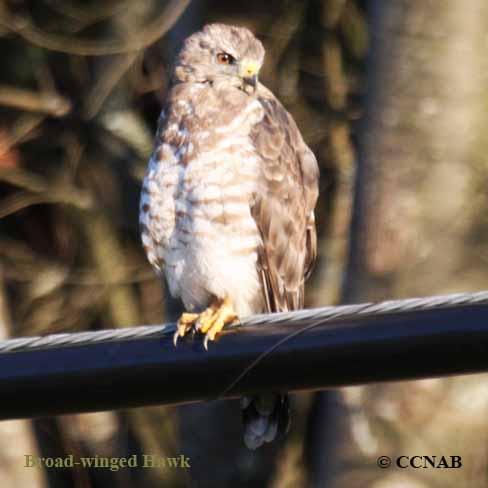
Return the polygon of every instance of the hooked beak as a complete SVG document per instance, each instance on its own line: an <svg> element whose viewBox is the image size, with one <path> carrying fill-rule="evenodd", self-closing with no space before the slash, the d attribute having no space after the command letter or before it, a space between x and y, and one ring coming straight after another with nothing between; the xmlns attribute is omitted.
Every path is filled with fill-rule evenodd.
<svg viewBox="0 0 488 488"><path fill-rule="evenodd" d="M257 85L257 75L251 75L253 76L243 78L244 86L244 91L253 93L256 89Z"/></svg>
<svg viewBox="0 0 488 488"><path fill-rule="evenodd" d="M248 62L242 62L240 69L240 75L243 80L243 88L246 93L253 93L256 89L258 81L257 75L259 68L258 64L250 61Z"/></svg>

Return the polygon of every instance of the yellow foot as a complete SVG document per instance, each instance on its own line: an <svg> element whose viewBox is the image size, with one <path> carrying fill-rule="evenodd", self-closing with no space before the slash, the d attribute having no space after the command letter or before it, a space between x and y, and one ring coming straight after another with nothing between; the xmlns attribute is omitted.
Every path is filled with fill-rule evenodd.
<svg viewBox="0 0 488 488"><path fill-rule="evenodd" d="M205 310L201 314L191 313L183 313L177 324L177 329L174 335L173 341L176 347L178 338L184 336L189 330L193 329L200 333L205 334L204 341L204 347L208 350L208 340L213 341L218 333L227 325L235 321L237 317L230 299L219 299L215 301Z"/></svg>

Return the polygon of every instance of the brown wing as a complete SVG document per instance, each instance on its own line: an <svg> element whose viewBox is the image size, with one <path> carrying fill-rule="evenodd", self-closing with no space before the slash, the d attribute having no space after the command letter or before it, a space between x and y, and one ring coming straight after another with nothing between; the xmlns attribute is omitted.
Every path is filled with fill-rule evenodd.
<svg viewBox="0 0 488 488"><path fill-rule="evenodd" d="M257 223L263 242L259 257L259 269L267 312L293 310L304 306L304 282L310 273L316 257L316 234L313 210L317 201L319 172L315 156L304 142L298 128L290 115L273 95L267 90L258 98L264 109L264 118L251 130L251 137L258 154L262 160L262 172L256 197L252 209L252 214Z"/></svg>

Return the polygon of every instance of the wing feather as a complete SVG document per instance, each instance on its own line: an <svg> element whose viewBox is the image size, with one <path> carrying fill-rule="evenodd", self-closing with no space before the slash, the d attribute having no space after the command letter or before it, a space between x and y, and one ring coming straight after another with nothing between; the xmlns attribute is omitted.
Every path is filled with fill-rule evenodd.
<svg viewBox="0 0 488 488"><path fill-rule="evenodd" d="M251 136L256 150L262 161L262 172L252 211L253 216L259 229L263 243L259 253L259 273L261 277L264 300L268 312L291 310L302 308L304 304L304 282L311 272L315 261L317 249L315 224L313 211L318 197L318 185L319 171L315 156L304 142L296 124L291 116L270 91L260 85L260 94L258 99L264 110L264 115L261 121L253 126Z"/></svg>

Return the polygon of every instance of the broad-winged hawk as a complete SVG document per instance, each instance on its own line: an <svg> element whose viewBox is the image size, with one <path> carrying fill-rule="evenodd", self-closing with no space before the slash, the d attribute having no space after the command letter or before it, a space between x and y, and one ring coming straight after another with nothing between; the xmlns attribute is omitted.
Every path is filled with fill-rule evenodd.
<svg viewBox="0 0 488 488"><path fill-rule="evenodd" d="M204 345L237 317L257 313L302 309L304 302L304 282L311 270L316 256L316 237L314 210L318 195L318 167L314 155L304 142L294 120L277 99L257 78L265 54L263 46L248 29L220 24L209 24L186 40L176 62L173 83L160 118L154 149L143 184L140 206L140 221L143 244L149 260L159 273L165 275L172 296L181 298L187 311L179 321L175 341L192 328L205 335ZM288 405L285 393L243 399L246 446L253 448L273 439L278 431L286 429L288 422Z"/></svg>

